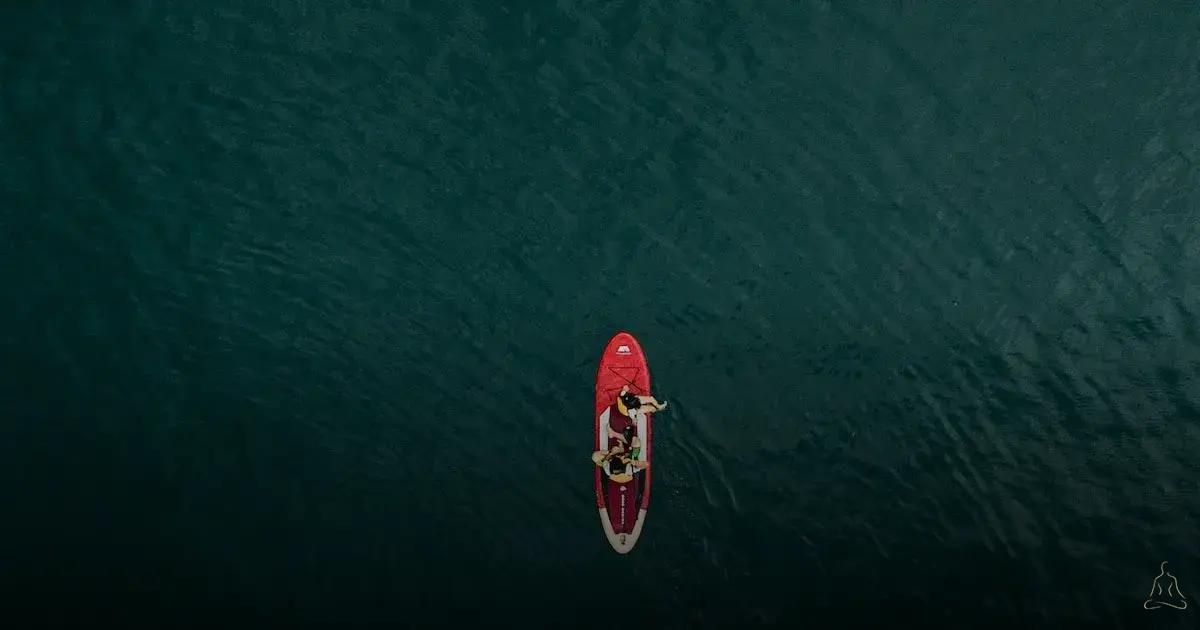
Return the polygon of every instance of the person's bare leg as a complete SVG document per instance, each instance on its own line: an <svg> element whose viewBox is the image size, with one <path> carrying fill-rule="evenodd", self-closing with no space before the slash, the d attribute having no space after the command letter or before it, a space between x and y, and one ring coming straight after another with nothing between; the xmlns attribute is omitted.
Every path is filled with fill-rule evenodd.
<svg viewBox="0 0 1200 630"><path fill-rule="evenodd" d="M666 408L667 403L657 401L655 397L651 396L640 396L638 397L642 404L648 404L654 407L655 411L660 411Z"/></svg>

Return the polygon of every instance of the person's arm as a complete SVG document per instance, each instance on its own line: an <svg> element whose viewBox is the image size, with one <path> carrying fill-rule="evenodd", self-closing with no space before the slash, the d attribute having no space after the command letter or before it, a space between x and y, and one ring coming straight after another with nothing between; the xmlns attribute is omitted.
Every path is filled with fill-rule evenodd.
<svg viewBox="0 0 1200 630"><path fill-rule="evenodd" d="M612 429L611 424L608 429L608 437L618 439L622 444L626 443L625 437L621 434Z"/></svg>

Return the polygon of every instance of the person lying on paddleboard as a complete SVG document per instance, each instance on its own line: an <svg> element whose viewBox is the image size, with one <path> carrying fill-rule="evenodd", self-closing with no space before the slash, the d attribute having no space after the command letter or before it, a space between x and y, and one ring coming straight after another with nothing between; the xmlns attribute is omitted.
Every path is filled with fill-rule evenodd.
<svg viewBox="0 0 1200 630"><path fill-rule="evenodd" d="M619 414L610 414L609 429L608 433L610 441L614 439L627 446L629 445L629 439L624 435L626 426L635 426L643 414L664 410L667 406L667 402L660 402L653 396L639 396L629 392L629 386L625 385L621 390L617 398L615 406Z"/></svg>
<svg viewBox="0 0 1200 630"><path fill-rule="evenodd" d="M667 402L660 402L652 396L639 396L629 392L629 387L625 385L619 393L615 406L617 412L609 414L608 436L610 448L604 451L597 451L592 454L592 461L604 470L609 477L615 481L623 483L632 479L632 473L649 468L649 462L640 459L642 442L636 434L636 423L641 420L646 412L663 411L667 406Z"/></svg>
<svg viewBox="0 0 1200 630"><path fill-rule="evenodd" d="M619 445L614 446L607 451L598 451L593 453L592 461L605 472L608 477L617 483L624 483L632 480L634 472L649 468L649 462L636 459L640 453L641 443L635 435L629 439L633 445L630 452L626 454L624 448Z"/></svg>
<svg viewBox="0 0 1200 630"><path fill-rule="evenodd" d="M629 384L622 387L617 399L618 407L624 415L629 415L624 408L631 410L636 410L640 409L645 405L653 407L650 412L666 410L667 402L660 402L653 396L648 395L638 396L629 392Z"/></svg>

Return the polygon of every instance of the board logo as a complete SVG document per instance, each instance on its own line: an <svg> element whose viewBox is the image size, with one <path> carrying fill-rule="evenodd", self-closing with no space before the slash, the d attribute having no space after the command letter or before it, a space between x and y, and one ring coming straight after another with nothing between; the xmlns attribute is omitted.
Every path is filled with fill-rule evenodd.
<svg viewBox="0 0 1200 630"><path fill-rule="evenodd" d="M631 348L627 345L619 345L616 350L616 354L621 355L627 355L631 354Z"/></svg>

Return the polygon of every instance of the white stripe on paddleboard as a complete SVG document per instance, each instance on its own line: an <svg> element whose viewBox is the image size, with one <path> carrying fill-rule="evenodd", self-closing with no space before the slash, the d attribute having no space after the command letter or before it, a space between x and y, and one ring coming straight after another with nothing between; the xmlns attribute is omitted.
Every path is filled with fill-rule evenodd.
<svg viewBox="0 0 1200 630"><path fill-rule="evenodd" d="M646 447L647 441L647 429L646 424L648 415L643 412L638 414L637 423L637 433L642 444L638 459L639 461L643 461L647 459L648 452Z"/></svg>
<svg viewBox="0 0 1200 630"><path fill-rule="evenodd" d="M607 439L609 428L609 415L611 410L611 406L604 410L600 417L600 428L598 438L597 450L604 451L607 449Z"/></svg>

